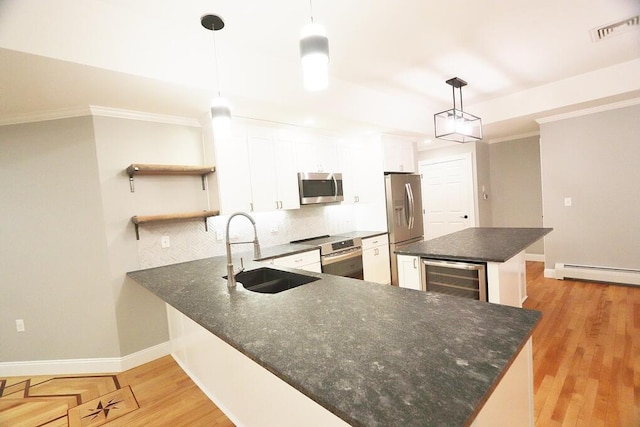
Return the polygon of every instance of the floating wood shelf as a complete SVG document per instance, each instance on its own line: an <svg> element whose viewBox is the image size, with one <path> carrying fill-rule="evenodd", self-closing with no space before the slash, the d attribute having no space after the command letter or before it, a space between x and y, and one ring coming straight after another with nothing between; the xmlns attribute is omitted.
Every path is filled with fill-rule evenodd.
<svg viewBox="0 0 640 427"><path fill-rule="evenodd" d="M131 164L126 169L126 171L129 176L131 193L135 191L133 177L137 175L188 175L201 176L203 190L205 190L205 176L206 176L215 172L215 166L202 166L180 165L139 164Z"/></svg>
<svg viewBox="0 0 640 427"><path fill-rule="evenodd" d="M136 237L139 241L139 225L143 224L159 222L177 221L181 221L197 219L204 219L205 229L208 232L207 217L218 216L220 211L198 211L196 212L180 213L157 215L135 216L131 218L132 223L135 225Z"/></svg>

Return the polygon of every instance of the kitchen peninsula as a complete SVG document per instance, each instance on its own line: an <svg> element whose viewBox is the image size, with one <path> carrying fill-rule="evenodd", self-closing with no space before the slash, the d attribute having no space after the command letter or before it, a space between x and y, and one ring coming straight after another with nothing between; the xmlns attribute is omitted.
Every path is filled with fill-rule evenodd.
<svg viewBox="0 0 640 427"><path fill-rule="evenodd" d="M396 252L406 264L420 268L420 260L438 260L486 263L488 301L499 304L503 304L520 307L526 298L526 268L524 250L550 232L553 228L513 228L482 227L478 228L469 228L433 239L404 246ZM419 269L416 276L418 280L408 286L424 290L424 284L419 281L421 275Z"/></svg>
<svg viewBox="0 0 640 427"><path fill-rule="evenodd" d="M226 283L226 258L217 257L128 273L129 277L167 303L173 356L191 377L234 422L243 425L407 425L495 425L502 416L510 420L510 425L531 425L533 413L533 393L531 373L531 335L540 317L539 312L410 290L313 272L303 272L320 280L275 294L261 294L242 288L228 289ZM246 270L264 267L263 263L245 261ZM287 267L270 266L277 270L301 272Z"/></svg>

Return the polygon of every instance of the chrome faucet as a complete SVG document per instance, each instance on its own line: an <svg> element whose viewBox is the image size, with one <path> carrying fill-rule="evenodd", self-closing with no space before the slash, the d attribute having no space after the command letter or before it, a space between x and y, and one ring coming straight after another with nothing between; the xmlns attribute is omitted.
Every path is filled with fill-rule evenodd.
<svg viewBox="0 0 640 427"><path fill-rule="evenodd" d="M253 243L254 247L254 259L260 258L260 247L258 239L256 225L254 219L246 213L242 212L236 212L229 217L226 226L226 244L227 266L227 284L228 288L235 288L236 284L235 276L244 270L243 262L241 257L241 268L237 271L235 273L232 261L231 246L233 244L244 244ZM229 226L231 221L236 216L244 216L249 219L253 226L254 232L254 241L236 242L230 242Z"/></svg>

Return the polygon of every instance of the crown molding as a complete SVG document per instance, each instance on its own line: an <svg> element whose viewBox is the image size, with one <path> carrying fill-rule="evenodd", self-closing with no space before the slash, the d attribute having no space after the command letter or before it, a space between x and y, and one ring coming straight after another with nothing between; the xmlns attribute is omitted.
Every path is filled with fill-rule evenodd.
<svg viewBox="0 0 640 427"><path fill-rule="evenodd" d="M570 112L536 119L536 122L540 124L573 118L579 117L592 114L623 108L640 104L640 97L628 100L622 101L603 105L594 107Z"/></svg>
<svg viewBox="0 0 640 427"><path fill-rule="evenodd" d="M135 120L182 125L194 127L201 127L201 122L197 119L187 117L167 115L153 113L119 109L107 107L95 106L89 106L92 116L108 117L121 118Z"/></svg>
<svg viewBox="0 0 640 427"><path fill-rule="evenodd" d="M88 116L110 117L161 123L174 124L193 127L202 127L200 120L192 118L186 117L166 115L137 111L90 105L90 106L41 111L25 114L3 117L0 121L0 126L38 122Z"/></svg>
<svg viewBox="0 0 640 427"><path fill-rule="evenodd" d="M491 139L488 142L488 144L500 143L501 142L510 141L527 138L540 135L540 131L534 131L532 132L531 132L520 134L503 137Z"/></svg>
<svg viewBox="0 0 640 427"><path fill-rule="evenodd" d="M74 108L69 108L53 110L40 111L24 114L3 117L0 121L0 126L44 121L64 119L69 118L86 116L91 115L90 107L72 107Z"/></svg>

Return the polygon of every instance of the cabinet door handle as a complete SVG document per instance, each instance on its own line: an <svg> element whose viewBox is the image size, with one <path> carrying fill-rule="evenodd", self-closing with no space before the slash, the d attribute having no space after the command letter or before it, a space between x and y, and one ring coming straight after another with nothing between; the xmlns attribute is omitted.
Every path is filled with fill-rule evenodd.
<svg viewBox="0 0 640 427"><path fill-rule="evenodd" d="M282 201L278 202L280 203L280 209L284 208L283 207L283 202Z"/></svg>
<svg viewBox="0 0 640 427"><path fill-rule="evenodd" d="M253 202L248 203L250 204L250 211L253 212L254 210Z"/></svg>
<svg viewBox="0 0 640 427"><path fill-rule="evenodd" d="M378 248L374 248L374 255L377 255L375 256L379 255L379 250Z"/></svg>
<svg viewBox="0 0 640 427"><path fill-rule="evenodd" d="M417 269L417 258L414 258L413 261L413 268L416 269Z"/></svg>
<svg viewBox="0 0 640 427"><path fill-rule="evenodd" d="M279 202L277 201L275 201L275 208L278 209L279 209Z"/></svg>

